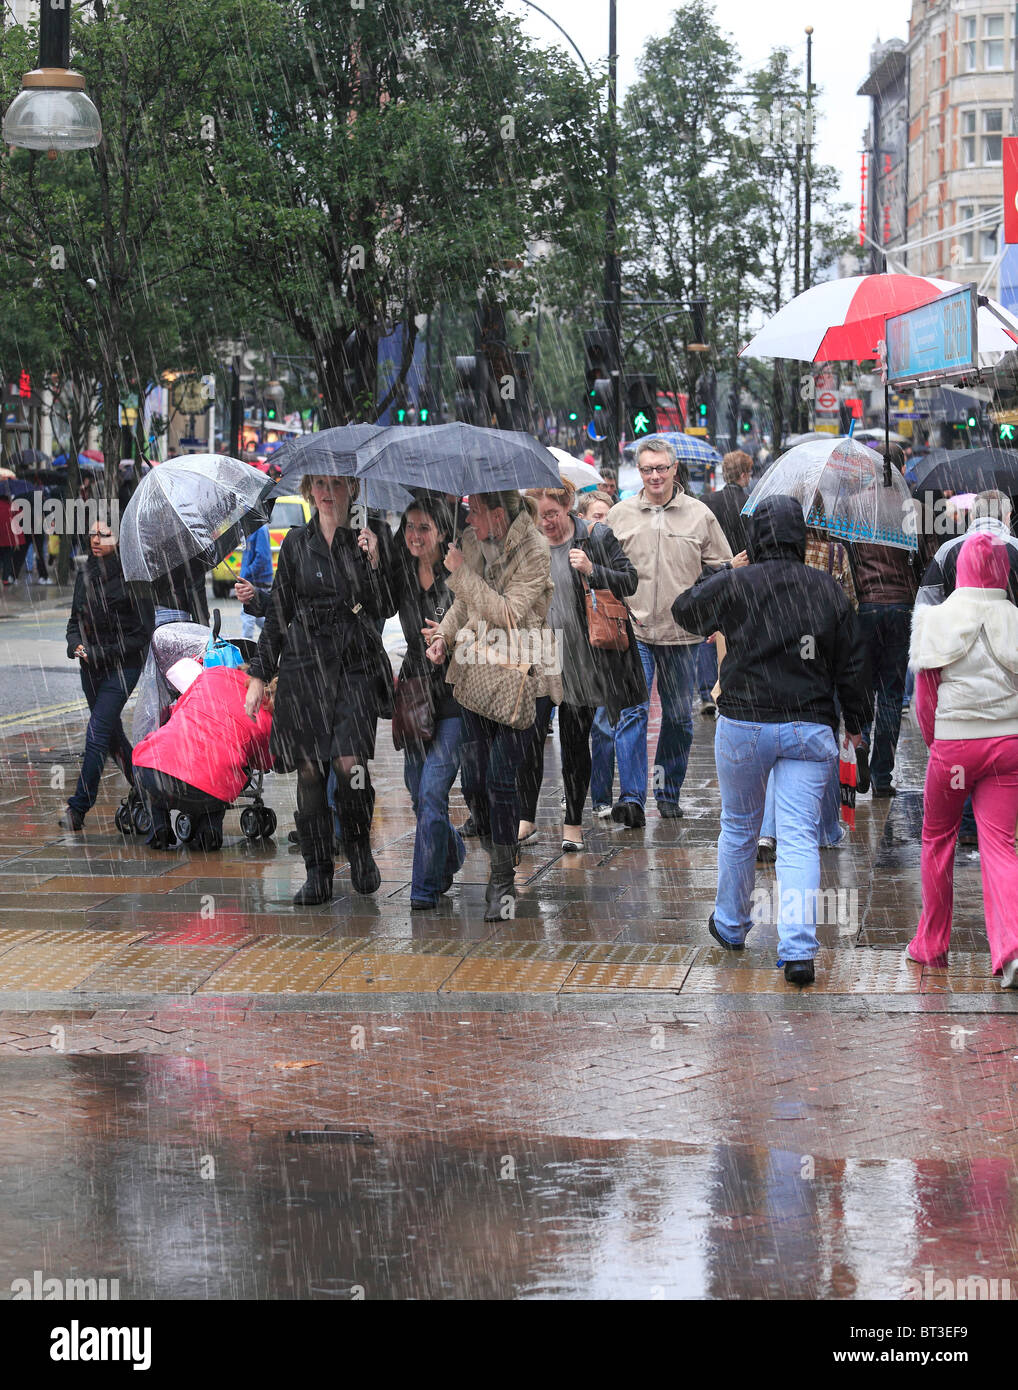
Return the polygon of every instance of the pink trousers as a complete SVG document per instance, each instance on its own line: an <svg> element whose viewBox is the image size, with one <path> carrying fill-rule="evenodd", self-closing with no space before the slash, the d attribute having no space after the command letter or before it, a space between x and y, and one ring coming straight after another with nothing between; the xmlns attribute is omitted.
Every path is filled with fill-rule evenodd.
<svg viewBox="0 0 1018 1390"><path fill-rule="evenodd" d="M930 964L946 964L952 923L954 850L965 800L971 794L978 831L986 927L994 973L1000 973L1004 965L1018 954L1018 855L1015 850L1015 830L1018 817L1018 736L965 740L933 740L925 780L921 868L923 908L918 930L908 949L912 957Z"/></svg>

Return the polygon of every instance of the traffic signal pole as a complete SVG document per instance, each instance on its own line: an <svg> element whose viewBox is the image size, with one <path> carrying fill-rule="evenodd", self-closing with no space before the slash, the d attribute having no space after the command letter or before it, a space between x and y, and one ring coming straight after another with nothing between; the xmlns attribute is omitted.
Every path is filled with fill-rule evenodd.
<svg viewBox="0 0 1018 1390"><path fill-rule="evenodd" d="M623 395L625 388L621 319L621 268L618 253L617 222L617 173L618 151L617 92L617 0L610 0L609 20L608 111L608 146L606 164L608 195L606 214L605 303L605 323L610 346L610 371L614 384L613 399L606 431L603 465L608 467L613 477L617 476L619 464L619 449L622 432Z"/></svg>

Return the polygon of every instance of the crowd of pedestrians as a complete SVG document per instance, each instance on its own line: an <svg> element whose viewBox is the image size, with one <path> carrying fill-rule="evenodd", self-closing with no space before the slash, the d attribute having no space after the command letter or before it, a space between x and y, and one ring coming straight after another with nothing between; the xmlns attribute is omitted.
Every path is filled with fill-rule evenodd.
<svg viewBox="0 0 1018 1390"><path fill-rule="evenodd" d="M1007 988L1018 987L1018 937L1009 914L1018 875L1018 542L1010 535L1010 505L996 492L975 498L968 535L945 541L921 569L902 548L832 539L815 505L807 522L801 497L771 496L746 518L753 462L739 450L724 459L724 489L702 502L683 486L673 446L653 437L636 450L641 489L623 500L572 486L477 494L467 500L420 492L394 535L383 525L350 526L357 480L315 476L303 480L312 519L285 534L274 578L266 545L254 544L239 587L250 638L262 627L244 673L229 673L183 695L165 733L132 751L119 720L156 625L208 621L203 572L193 565L160 580L147 604L126 590L110 532L97 525L68 624L68 655L78 659L91 712L82 775L61 824L78 831L96 796L105 757L111 753L153 812L152 844L171 846L170 806L210 815L205 849L221 844L221 817L250 766L296 773L296 835L307 871L295 905L324 903L332 897L338 838L356 893L373 894L381 882L370 844L375 795L370 773L380 721L390 720L417 823L410 898L413 912L434 911L465 862L464 830L477 836L489 859L485 921L514 916L520 848L540 837L537 816L550 723L557 717L562 779L562 852L582 855L585 807L630 831L645 826L650 801L663 819L680 819L698 693L702 712L716 718L715 755L721 803L716 902L706 929L723 950L741 951L754 922L751 906L757 861L776 860L779 967L798 986L813 982L821 853L842 843L839 745L855 748L859 790L893 798L895 758L910 666L919 724L929 748L922 852L923 914L908 956L937 964L946 958L951 920L951 854L969 801L980 848L993 967ZM407 643L395 684L380 629L396 613ZM471 815L468 827L452 825L449 796L458 776ZM656 684L661 715L657 746L648 757L649 710Z"/></svg>

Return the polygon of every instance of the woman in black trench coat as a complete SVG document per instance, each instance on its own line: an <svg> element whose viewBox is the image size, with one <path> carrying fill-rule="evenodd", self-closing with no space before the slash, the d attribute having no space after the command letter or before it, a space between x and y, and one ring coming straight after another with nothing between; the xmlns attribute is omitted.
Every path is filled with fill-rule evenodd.
<svg viewBox="0 0 1018 1390"><path fill-rule="evenodd" d="M395 611L376 534L366 528L356 533L346 524L359 487L355 479L317 476L303 479L302 492L316 508L308 525L289 530L284 538L258 649L250 664L247 712L256 718L267 681L279 670L270 748L277 770L298 772L296 824L308 878L293 900L298 907L331 899L334 869L332 825L326 790L330 765L336 776L336 799L355 892L375 893L381 880L371 852L370 830L375 797L366 765L373 758L377 720L392 713L392 670L375 623Z"/></svg>

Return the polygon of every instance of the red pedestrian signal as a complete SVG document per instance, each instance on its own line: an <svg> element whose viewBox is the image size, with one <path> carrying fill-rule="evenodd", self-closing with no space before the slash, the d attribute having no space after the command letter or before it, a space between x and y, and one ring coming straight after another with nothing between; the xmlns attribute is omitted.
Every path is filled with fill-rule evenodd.
<svg viewBox="0 0 1018 1390"><path fill-rule="evenodd" d="M26 370L21 370L19 378L19 395L23 398L29 398L31 395L31 380L30 375Z"/></svg>

